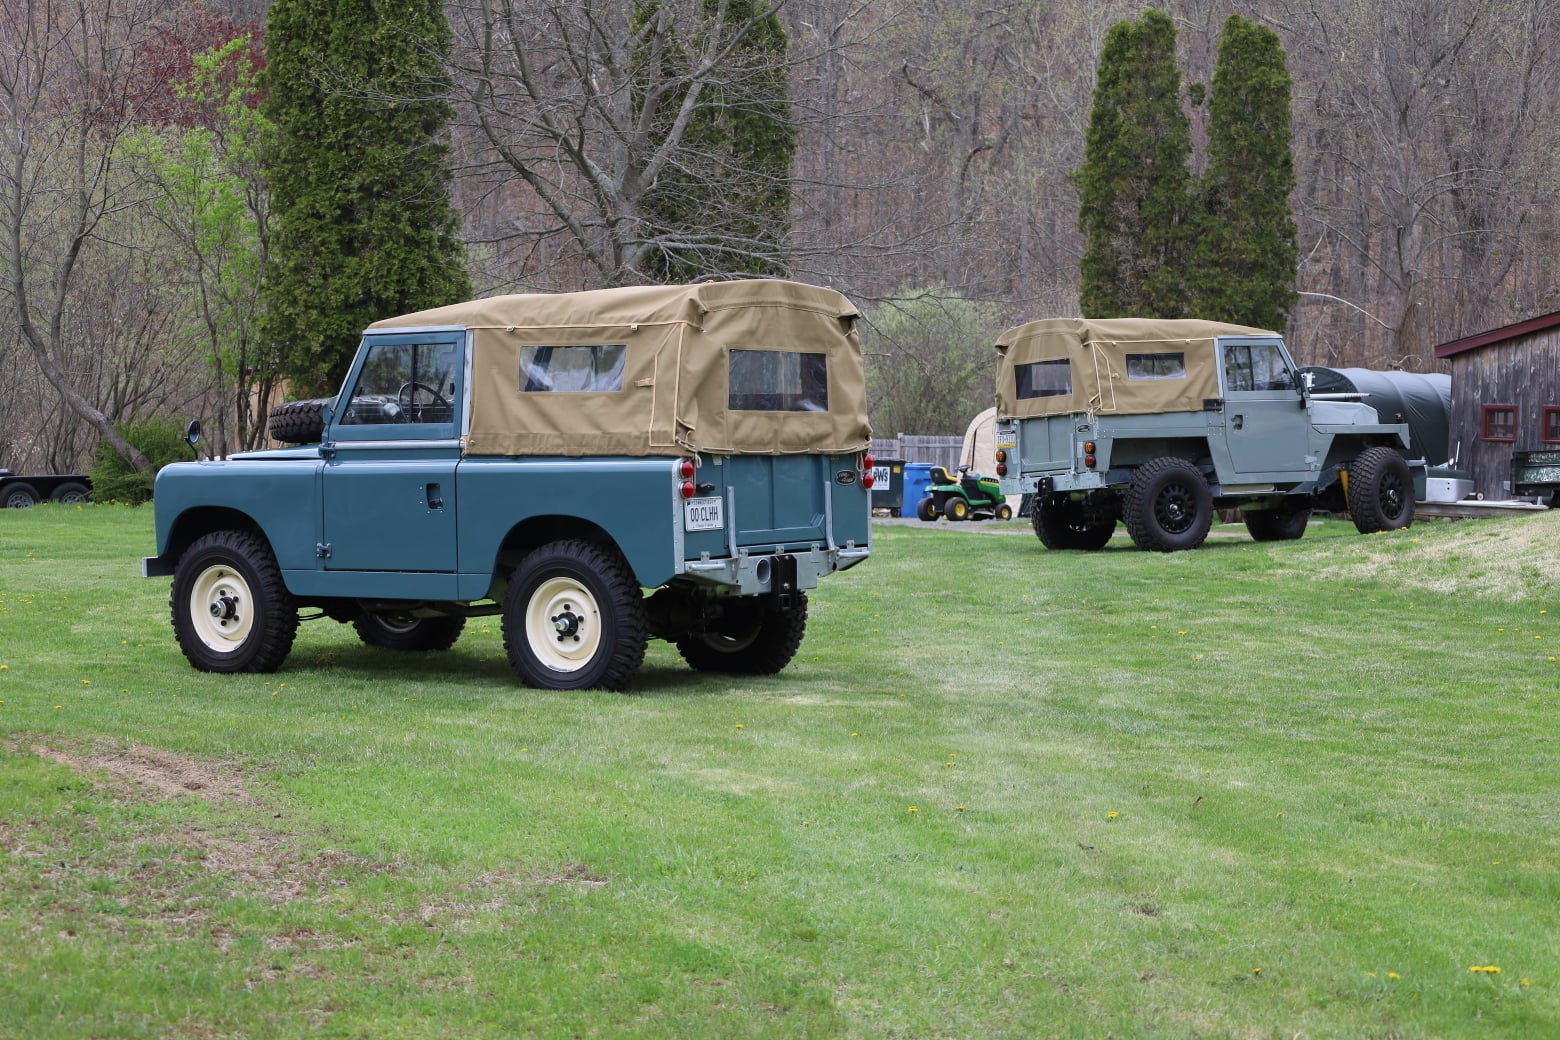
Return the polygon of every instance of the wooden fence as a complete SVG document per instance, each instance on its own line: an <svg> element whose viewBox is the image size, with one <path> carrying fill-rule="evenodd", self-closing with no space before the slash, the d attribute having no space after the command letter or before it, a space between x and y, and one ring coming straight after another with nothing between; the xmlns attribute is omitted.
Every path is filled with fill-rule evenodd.
<svg viewBox="0 0 1560 1040"><path fill-rule="evenodd" d="M901 435L895 438L873 438L872 443L872 454L879 459L900 459L906 462L940 465L953 469L960 465L964 441L962 437L954 436Z"/></svg>

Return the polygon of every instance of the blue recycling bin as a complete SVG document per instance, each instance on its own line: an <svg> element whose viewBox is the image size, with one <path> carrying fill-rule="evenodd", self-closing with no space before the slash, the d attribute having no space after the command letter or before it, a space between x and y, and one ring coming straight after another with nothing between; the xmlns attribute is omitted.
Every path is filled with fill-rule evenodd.
<svg viewBox="0 0 1560 1040"><path fill-rule="evenodd" d="M931 482L931 471L933 464L927 463L905 463L903 478L903 511L907 514L914 514L918 503L927 495Z"/></svg>

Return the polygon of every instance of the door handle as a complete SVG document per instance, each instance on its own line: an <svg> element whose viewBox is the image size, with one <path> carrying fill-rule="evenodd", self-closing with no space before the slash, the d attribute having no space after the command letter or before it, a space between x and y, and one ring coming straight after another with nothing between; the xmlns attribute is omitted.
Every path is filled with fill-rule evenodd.
<svg viewBox="0 0 1560 1040"><path fill-rule="evenodd" d="M1232 429L1239 430L1243 428L1243 414L1235 414L1231 420Z"/></svg>
<svg viewBox="0 0 1560 1040"><path fill-rule="evenodd" d="M426 485L426 500L429 509L436 510L442 510L444 504L442 499L441 486L439 483L430 483Z"/></svg>

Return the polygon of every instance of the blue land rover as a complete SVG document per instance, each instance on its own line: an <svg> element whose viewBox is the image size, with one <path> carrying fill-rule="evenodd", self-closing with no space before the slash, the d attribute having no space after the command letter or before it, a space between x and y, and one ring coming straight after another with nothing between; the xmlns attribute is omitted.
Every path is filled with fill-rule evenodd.
<svg viewBox="0 0 1560 1040"><path fill-rule="evenodd" d="M790 662L804 636L808 589L869 557L871 467L863 366L853 306L833 290L767 278L696 285L502 296L391 318L369 327L338 397L282 410L272 434L312 443L164 467L155 486L157 554L142 562L145 576L172 576L171 613L178 644L194 668L216 672L274 672L288 655L303 611L353 624L364 643L395 650L432 651L451 647L470 616L501 615L507 653L521 680L537 688L627 688L652 636L671 641L694 669L751 674L776 673Z"/></svg>

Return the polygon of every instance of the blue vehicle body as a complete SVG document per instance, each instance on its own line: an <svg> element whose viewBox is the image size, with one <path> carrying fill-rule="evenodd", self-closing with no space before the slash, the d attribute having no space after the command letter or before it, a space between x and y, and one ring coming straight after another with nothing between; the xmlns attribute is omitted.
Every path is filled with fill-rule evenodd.
<svg viewBox="0 0 1560 1040"><path fill-rule="evenodd" d="M319 442L164 467L155 483L156 554L142 562L145 576L174 576L173 611L181 645L196 667L216 671L272 670L284 658L297 608L311 608L356 625L366 642L398 649L444 649L470 615L503 614L511 659L526 682L543 687L626 686L640 662L645 634L675 641L695 668L742 672L779 671L795 652L806 618L806 594L823 577L855 565L870 555L869 455L828 443L812 451L702 450L691 442L661 453L561 454L472 453L473 421L478 383L495 378L472 359L485 348L478 328L441 324L369 328L339 396L323 404ZM829 381L847 383L860 359L852 324L835 315L830 323ZM545 406L569 405L584 426L629 392L619 371L610 393L548 394ZM634 339L615 329L596 338L628 340L628 345L536 348L561 357L566 350L632 351ZM764 291L826 293L791 283L749 283ZM853 407L848 387L833 392L841 407ZM525 594L510 591L518 573L530 584ZM788 416L763 414L760 422L785 425Z"/></svg>

